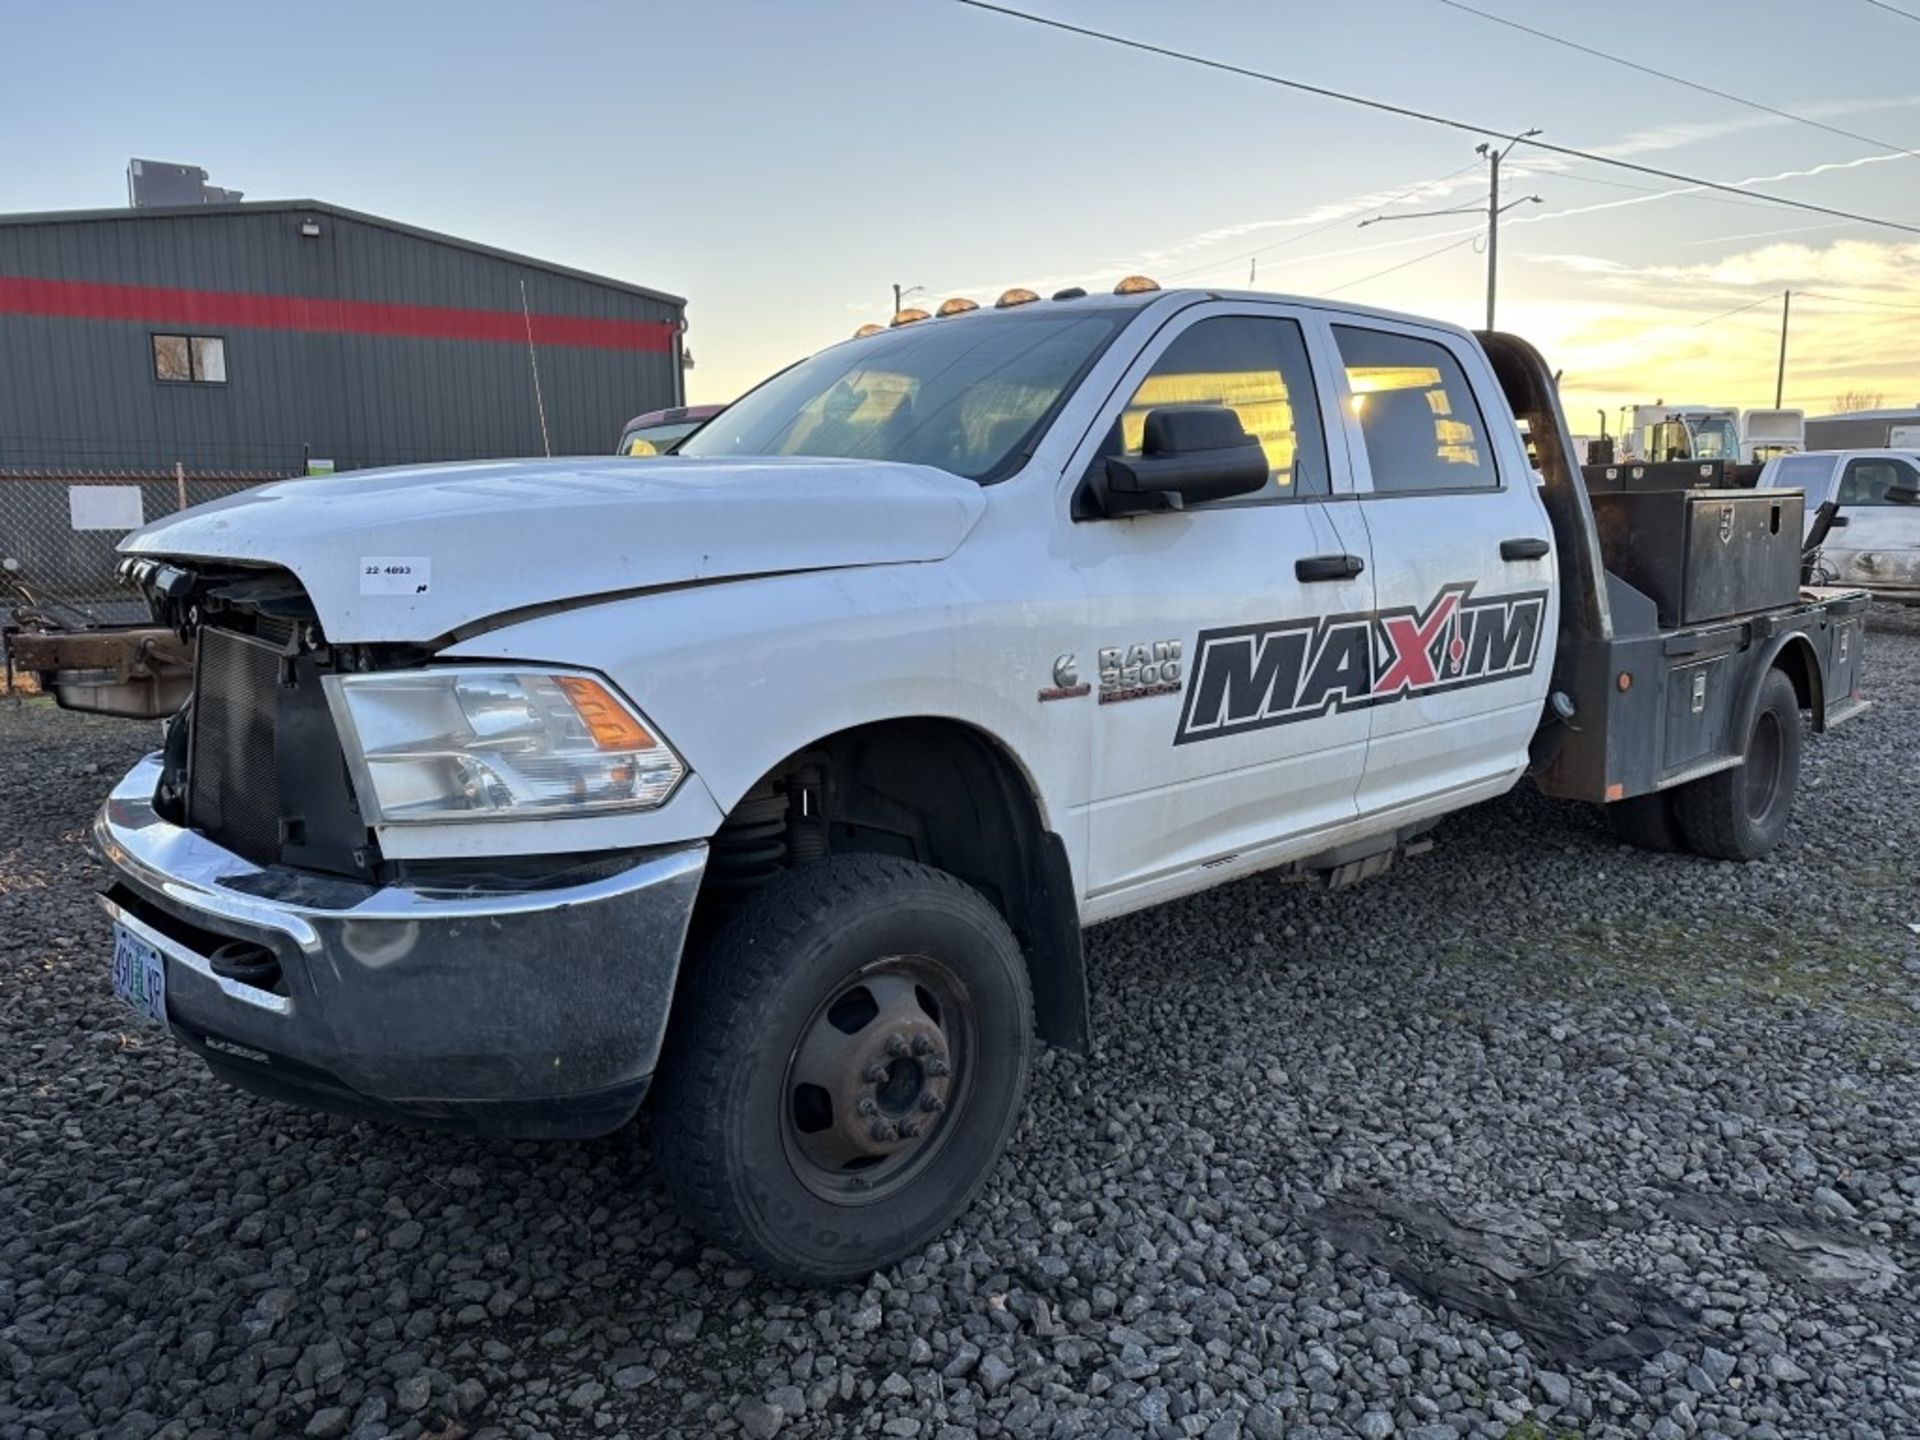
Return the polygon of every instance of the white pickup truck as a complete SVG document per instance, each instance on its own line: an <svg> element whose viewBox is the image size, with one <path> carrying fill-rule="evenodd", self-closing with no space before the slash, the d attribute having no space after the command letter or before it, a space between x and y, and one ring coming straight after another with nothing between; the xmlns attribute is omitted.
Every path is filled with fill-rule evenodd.
<svg viewBox="0 0 1920 1440"><path fill-rule="evenodd" d="M284 482L170 518L127 539L122 569L161 622L197 645L193 697L98 816L118 992L240 1086L329 1109L540 1137L609 1132L651 1097L655 1154L692 1222L773 1274L816 1283L866 1273L939 1235L984 1183L1018 1117L1032 1043L1088 1044L1083 927L1264 869L1344 884L1386 868L1442 816L1535 778L1552 793L1609 804L1639 842L1751 859L1778 840L1795 795L1804 711L1817 731L1858 712L1862 595L1800 589L1798 495L1676 490L1587 494L1541 357L1519 340L1369 310L1255 294L1168 292L1135 280L1111 295L1009 293L986 309L960 300L825 350L774 376L664 458L477 463Z"/></svg>

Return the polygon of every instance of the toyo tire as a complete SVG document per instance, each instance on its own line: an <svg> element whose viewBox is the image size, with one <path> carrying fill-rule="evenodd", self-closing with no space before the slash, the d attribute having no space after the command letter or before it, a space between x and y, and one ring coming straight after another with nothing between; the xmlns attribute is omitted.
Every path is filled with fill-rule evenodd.
<svg viewBox="0 0 1920 1440"><path fill-rule="evenodd" d="M1797 696L1790 679L1778 669L1770 669L1761 681L1756 704L1743 747L1743 763L1680 787L1674 797L1674 815L1690 848L1703 856L1749 862L1763 857L1775 847L1789 823L1798 785L1803 737Z"/></svg>
<svg viewBox="0 0 1920 1440"><path fill-rule="evenodd" d="M978 892L943 871L888 856L851 855L803 865L772 879L721 921L680 1002L656 1093L655 1150L669 1188L689 1223L769 1276L809 1286L859 1278L916 1251L943 1233L982 1188L1018 1121L1033 1044L1032 1004L1024 958L1004 919Z"/></svg>

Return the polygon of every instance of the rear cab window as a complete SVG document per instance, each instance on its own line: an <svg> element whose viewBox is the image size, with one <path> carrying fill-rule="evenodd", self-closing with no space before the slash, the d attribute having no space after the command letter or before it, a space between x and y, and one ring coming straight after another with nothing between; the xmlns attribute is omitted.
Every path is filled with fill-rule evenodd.
<svg viewBox="0 0 1920 1440"><path fill-rule="evenodd" d="M1362 437L1376 495L1495 490L1501 487L1501 479L1484 417L1462 367L1447 347L1430 339L1338 323L1332 327L1350 392L1349 403Z"/></svg>
<svg viewBox="0 0 1920 1440"><path fill-rule="evenodd" d="M1777 460L1767 478L1766 488L1801 489L1806 493L1809 511L1825 501L1835 461L1833 457L1824 455L1793 455Z"/></svg>

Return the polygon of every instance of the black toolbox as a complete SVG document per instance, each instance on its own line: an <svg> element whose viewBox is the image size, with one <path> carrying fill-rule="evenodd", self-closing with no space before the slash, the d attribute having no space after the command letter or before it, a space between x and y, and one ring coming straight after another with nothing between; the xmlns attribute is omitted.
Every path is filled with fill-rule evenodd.
<svg viewBox="0 0 1920 1440"><path fill-rule="evenodd" d="M1677 489L1594 490L1589 493L1606 568L1655 601L1661 628L1670 629L1730 618L1794 603L1798 600L1804 496L1797 490Z"/></svg>

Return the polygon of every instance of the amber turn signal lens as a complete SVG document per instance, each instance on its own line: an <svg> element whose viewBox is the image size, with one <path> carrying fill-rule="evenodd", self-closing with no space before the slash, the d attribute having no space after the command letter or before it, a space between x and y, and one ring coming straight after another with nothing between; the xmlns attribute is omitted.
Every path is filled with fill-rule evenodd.
<svg viewBox="0 0 1920 1440"><path fill-rule="evenodd" d="M599 682L586 676L554 676L554 682L564 693L588 728L597 747L603 750L624 752L651 749L657 745L655 737Z"/></svg>

